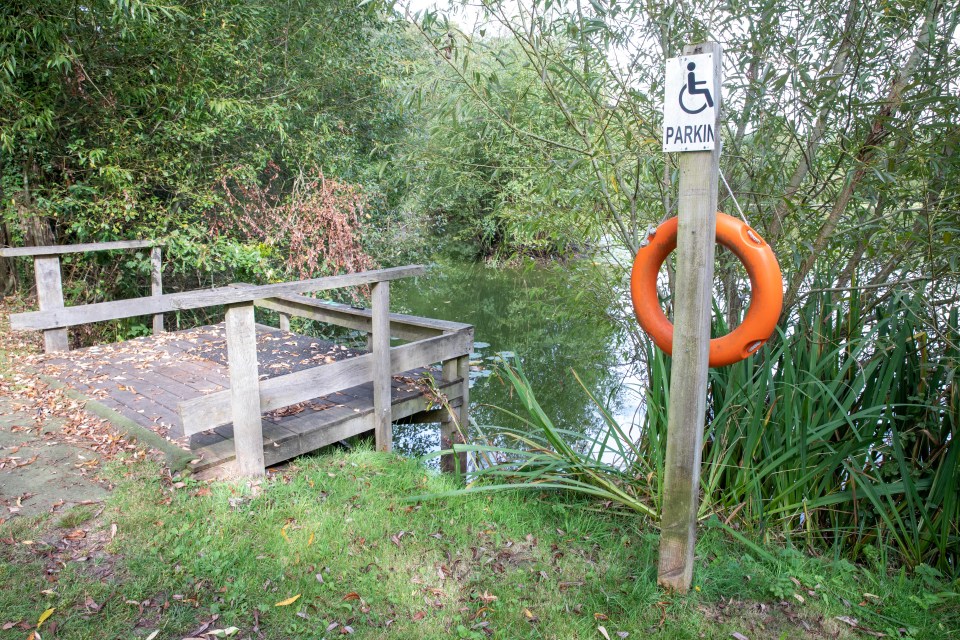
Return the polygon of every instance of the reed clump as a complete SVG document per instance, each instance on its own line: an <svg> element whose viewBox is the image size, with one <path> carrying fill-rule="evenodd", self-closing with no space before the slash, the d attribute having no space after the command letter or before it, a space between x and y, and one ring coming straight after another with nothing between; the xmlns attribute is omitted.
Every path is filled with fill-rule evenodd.
<svg viewBox="0 0 960 640"><path fill-rule="evenodd" d="M960 393L957 386L960 331L957 308L931 310L919 296L896 292L881 304L863 305L856 291L839 300L833 292L809 295L757 356L735 365L711 370L703 454L701 519L712 517L755 538L801 545L812 552L914 567L924 563L951 577L960 576ZM526 412L521 428L487 430L495 445L471 446L480 463L474 487L488 489L521 486L575 490L654 518L660 512L670 376L670 359L648 345L646 404L634 439L603 410L604 428L587 433L557 427L537 401L520 367L504 364L503 375L513 385ZM719 320L714 335L727 331Z"/></svg>

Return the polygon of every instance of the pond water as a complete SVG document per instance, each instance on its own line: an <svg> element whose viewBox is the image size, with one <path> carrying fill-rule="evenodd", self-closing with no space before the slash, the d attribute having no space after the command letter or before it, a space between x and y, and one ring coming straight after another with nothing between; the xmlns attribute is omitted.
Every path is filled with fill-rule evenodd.
<svg viewBox="0 0 960 640"><path fill-rule="evenodd" d="M633 423L639 404L638 380L630 363L634 350L628 335L610 316L624 313L622 296L604 289L603 278L598 278L595 264L510 267L446 262L433 266L425 277L394 282L391 286L391 307L393 311L475 325L475 343L471 361L471 416L479 425L516 425L516 421L494 407L522 412L507 381L497 375L497 363L502 357L519 361L542 407L558 427L586 433L601 426L601 415L570 371L574 368L587 388L627 428ZM437 425L395 425L394 434L395 449L407 455L418 456L440 449Z"/></svg>

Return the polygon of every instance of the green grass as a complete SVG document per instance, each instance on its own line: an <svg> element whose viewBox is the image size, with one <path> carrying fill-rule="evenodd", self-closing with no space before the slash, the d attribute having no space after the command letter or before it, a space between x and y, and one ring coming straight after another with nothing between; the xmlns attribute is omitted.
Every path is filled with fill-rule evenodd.
<svg viewBox="0 0 960 640"><path fill-rule="evenodd" d="M56 609L40 628L44 638L144 638L159 630L157 638L184 638L209 621L208 631L236 626L241 637L286 638L335 638L349 625L356 638L601 638L598 626L636 638L729 638L734 630L751 638L855 637L835 615L856 618L864 627L884 631L906 628L914 638L957 637L956 588L929 575L887 574L846 563L829 563L786 549L751 547L720 528L705 527L700 538L694 590L687 596L672 596L655 587L657 531L641 516L610 513L568 494L520 492L458 496L417 503L408 496L449 491L455 486L414 461L361 449L350 453L303 458L295 468L252 487L249 483L173 482L148 462L113 468L117 490L99 520L84 522L86 539L64 542L63 519L14 519L0 528L0 621L34 625L46 609ZM0 636L21 639L29 632L16 626ZM300 598L288 606L275 605L295 596Z"/></svg>
<svg viewBox="0 0 960 640"><path fill-rule="evenodd" d="M79 505L72 508L58 520L56 527L65 528L67 529L74 528L86 523L95 517L96 511L90 506Z"/></svg>

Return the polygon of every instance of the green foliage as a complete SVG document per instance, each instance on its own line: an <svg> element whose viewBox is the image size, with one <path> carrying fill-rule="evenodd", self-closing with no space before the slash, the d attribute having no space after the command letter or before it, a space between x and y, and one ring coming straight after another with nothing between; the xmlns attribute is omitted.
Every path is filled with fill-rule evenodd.
<svg viewBox="0 0 960 640"><path fill-rule="evenodd" d="M388 20L380 2L271 3L254 0L216 0L175 4L95 1L82 7L61 0L39 0L0 7L0 201L7 235L18 241L72 243L137 238L162 238L167 242L168 290L195 283L222 283L221 275L268 280L286 262L240 233L211 237L209 227L228 204L220 180L246 166L254 173L274 167L273 187L281 200L288 198L300 174L318 167L342 185L371 184L373 193L380 193L375 165L402 131L404 120L399 103L382 79L395 71L398 27ZM110 259L82 257L70 304L137 295L143 286L133 270ZM391 206L387 198L366 213L377 215ZM271 238L271 242L290 244L290 238Z"/></svg>
<svg viewBox="0 0 960 640"><path fill-rule="evenodd" d="M454 50L449 64L430 64L431 46L421 47L421 60L405 84L409 104L421 114L421 123L401 146L395 164L409 185L406 206L430 214L438 231L455 235L458 240L474 246L476 255L507 257L518 255L550 256L565 255L597 240L597 229L584 227L585 211L598 205L583 188L583 171L576 168L578 156L568 150L540 143L542 137L569 138L562 115L555 109L532 69L522 63L523 51L510 40L492 39L472 57ZM442 42L452 25L428 20L422 26L424 36ZM471 83L480 78L485 84L480 94Z"/></svg>

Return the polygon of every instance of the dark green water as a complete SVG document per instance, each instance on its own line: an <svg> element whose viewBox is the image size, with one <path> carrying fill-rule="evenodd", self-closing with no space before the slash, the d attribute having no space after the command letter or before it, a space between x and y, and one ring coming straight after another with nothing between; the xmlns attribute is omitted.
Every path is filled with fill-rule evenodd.
<svg viewBox="0 0 960 640"><path fill-rule="evenodd" d="M630 422L636 408L636 390L623 382L630 379L628 361L632 350L624 333L610 320L608 294L596 291L598 280L590 265L511 268L471 264L446 263L433 266L427 276L391 284L391 310L415 315L474 324L476 345L472 359L471 417L480 425L516 423L492 406L519 410L508 383L496 374L499 357L518 359L547 415L561 428L587 432L601 424L599 413L569 370L575 369L587 388L622 421ZM439 449L439 436L435 425L397 425L394 434L396 448L405 454L418 456Z"/></svg>

